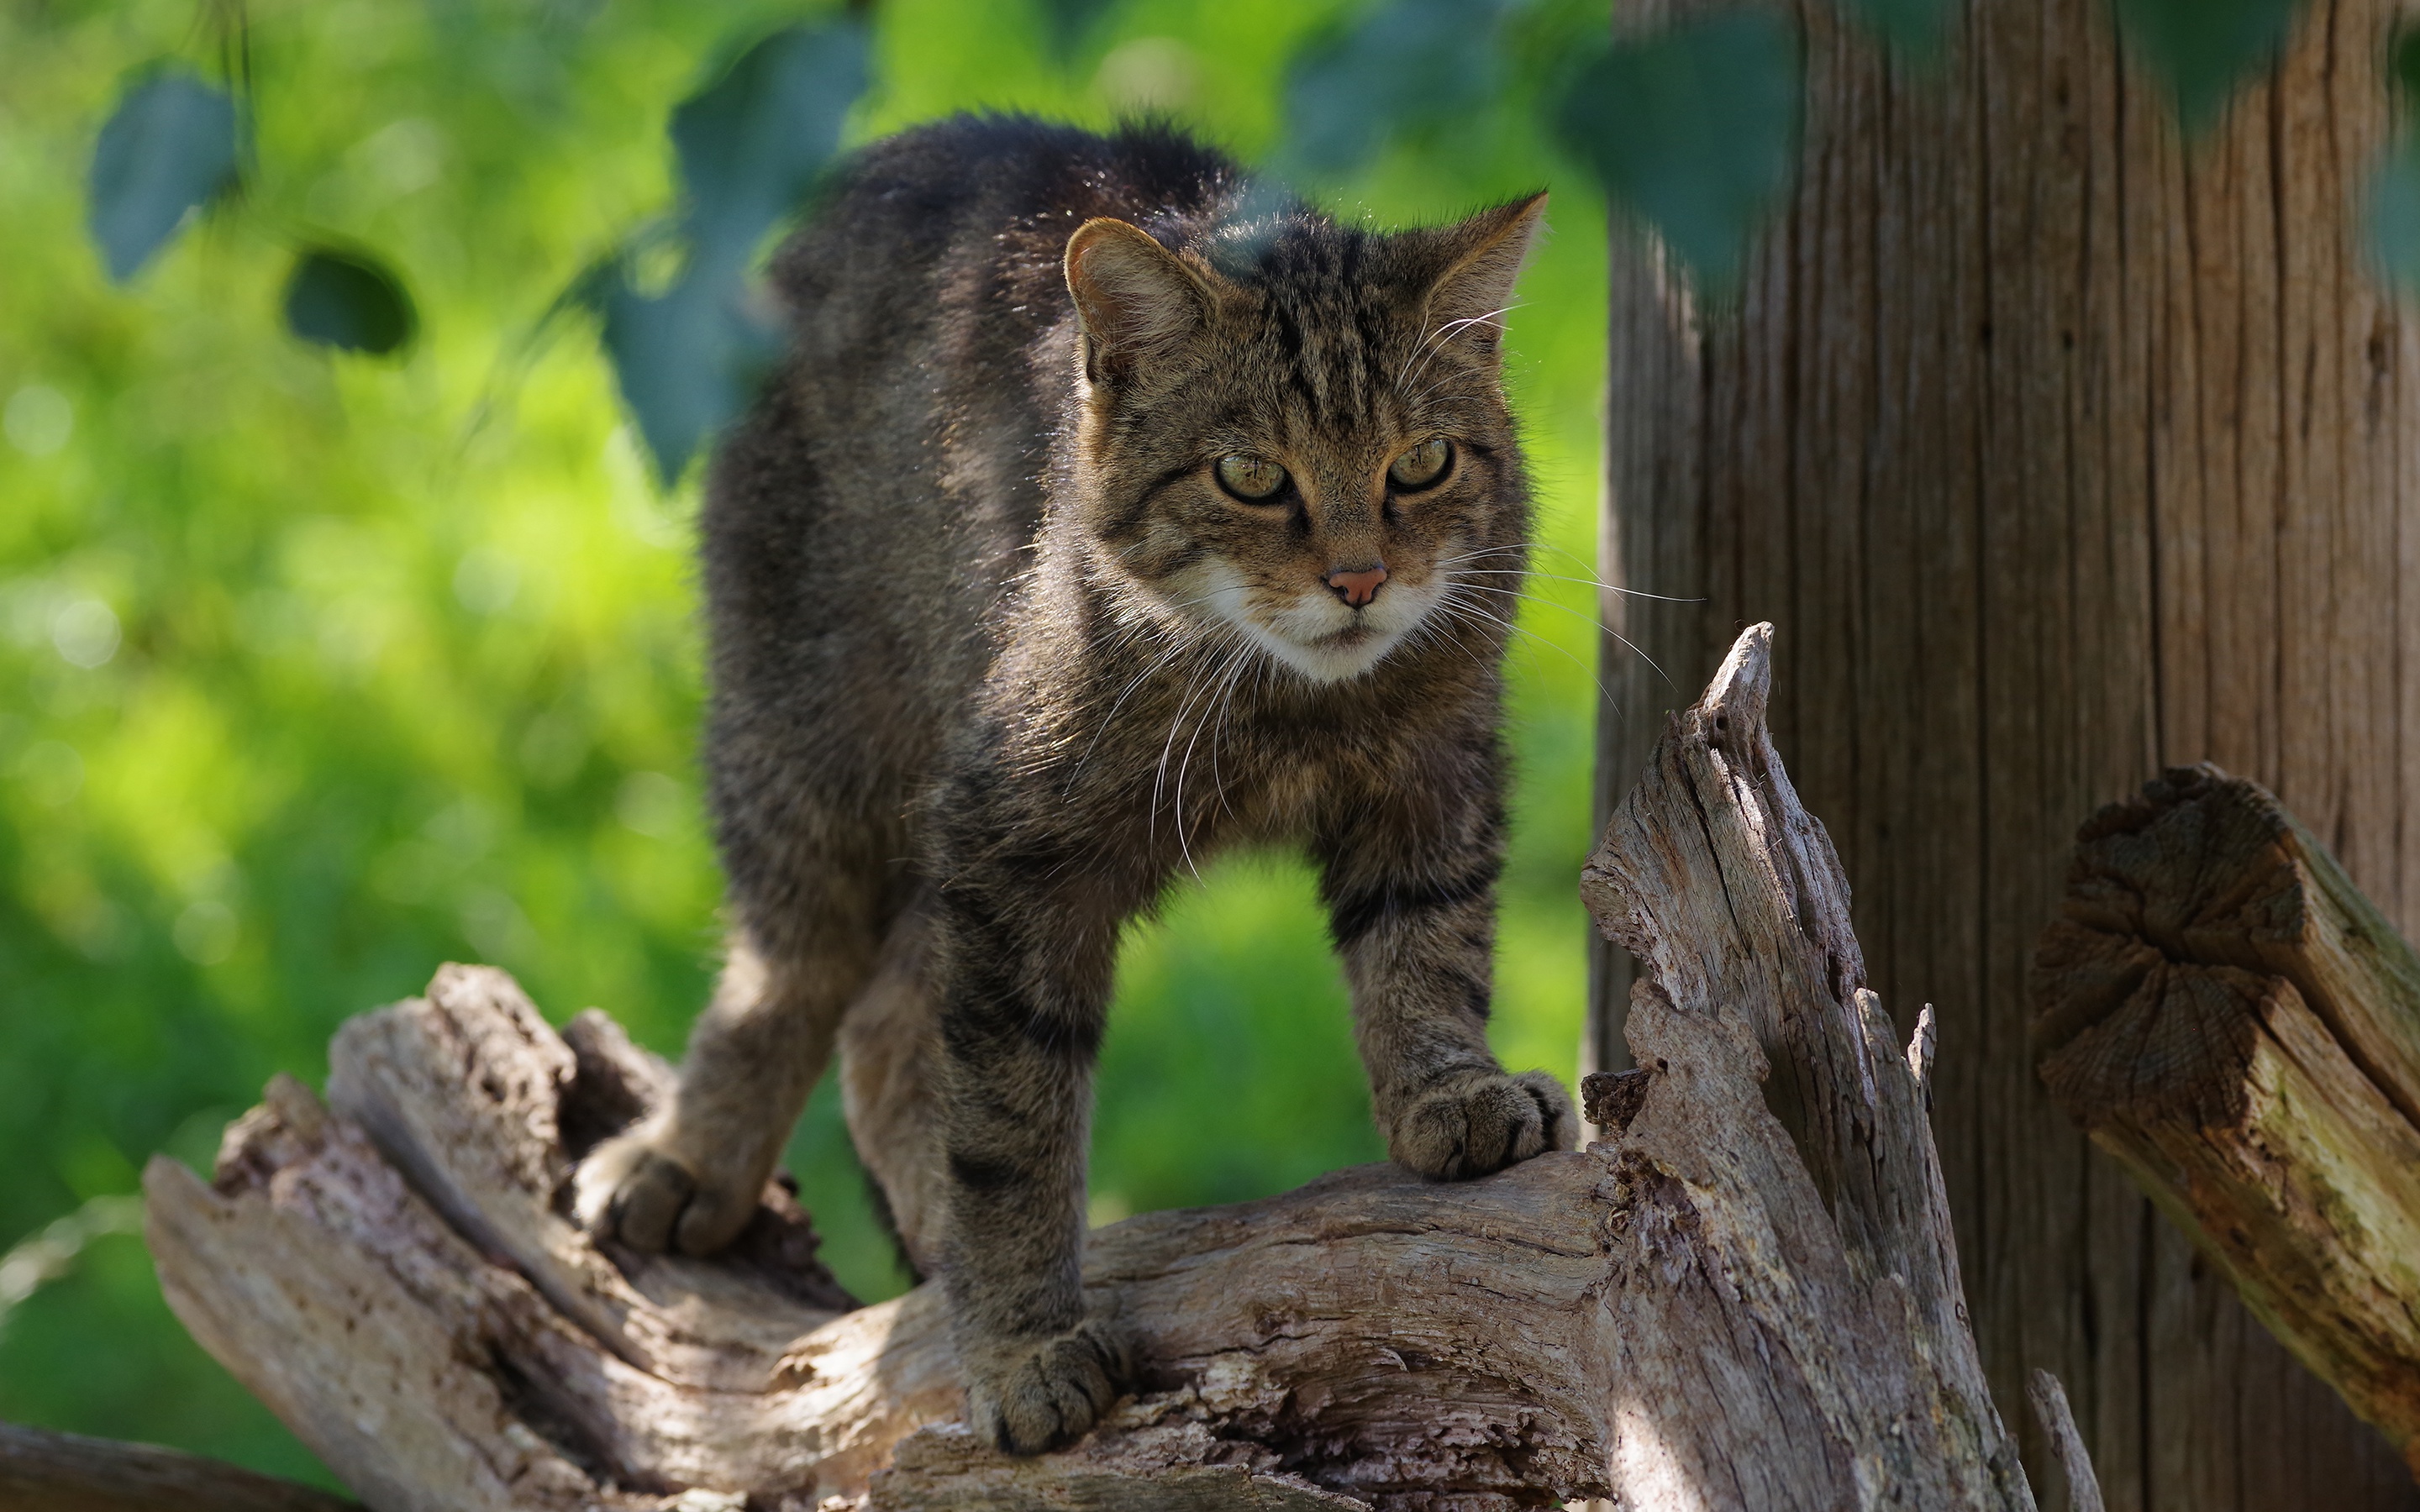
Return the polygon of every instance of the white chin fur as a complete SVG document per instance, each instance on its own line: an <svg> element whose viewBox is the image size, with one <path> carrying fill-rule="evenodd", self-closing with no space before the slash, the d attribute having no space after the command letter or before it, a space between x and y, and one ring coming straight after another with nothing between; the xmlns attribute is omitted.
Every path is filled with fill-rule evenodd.
<svg viewBox="0 0 2420 1512"><path fill-rule="evenodd" d="M1435 589L1388 582L1369 607L1357 612L1325 591L1308 591L1273 611L1254 604L1249 588L1229 563L1213 563L1196 570L1192 590L1182 596L1195 600L1277 660L1316 683L1341 682L1363 673L1382 660L1435 608Z"/></svg>

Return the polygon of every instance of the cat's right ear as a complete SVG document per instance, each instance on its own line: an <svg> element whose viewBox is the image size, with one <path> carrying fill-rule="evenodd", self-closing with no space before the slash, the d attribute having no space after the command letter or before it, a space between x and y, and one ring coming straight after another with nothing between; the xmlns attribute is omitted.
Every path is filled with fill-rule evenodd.
<svg viewBox="0 0 2420 1512"><path fill-rule="evenodd" d="M1107 217L1087 221L1072 234L1065 252L1064 270L1085 339L1085 372L1091 381L1125 381L1141 369L1172 357L1207 325L1213 306L1212 291L1193 270L1140 229L1125 222Z"/></svg>

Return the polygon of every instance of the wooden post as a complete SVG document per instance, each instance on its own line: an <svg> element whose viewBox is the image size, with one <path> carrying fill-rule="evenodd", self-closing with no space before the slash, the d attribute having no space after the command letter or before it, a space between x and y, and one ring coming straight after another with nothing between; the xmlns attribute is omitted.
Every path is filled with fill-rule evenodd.
<svg viewBox="0 0 2420 1512"><path fill-rule="evenodd" d="M2420 340L2367 267L2362 203L2393 119L2383 64L2406 7L2390 0L2306 0L2285 57L2195 144L2181 142L2161 87L2127 67L2103 0L1965 0L1937 59L1892 61L1834 5L1803 3L1809 76L1800 185L1726 311L1703 311L1627 226L1613 268L1606 579L1701 606L1607 596L1606 617L1685 688L1700 681L1742 623L1770 618L1783 632L1774 723L1806 796L1839 843L1876 986L1900 1017L1931 1001L1942 1026L1935 1121L1981 1354L2005 1410L2039 1365L2064 1380L2112 1508L2124 1512L2409 1512L2420 1498L2396 1454L2276 1343L2119 1170L2052 1104L2026 1055L2026 973L2035 933L2055 912L2074 826L2164 766L2211 759L2266 783L2312 825L2391 920L2420 938ZM1620 708L1604 728L1604 802L1635 780L1676 696L1643 660L1608 639L1605 679ZM2028 1464L2048 1465L2048 1440L2028 1435Z"/></svg>

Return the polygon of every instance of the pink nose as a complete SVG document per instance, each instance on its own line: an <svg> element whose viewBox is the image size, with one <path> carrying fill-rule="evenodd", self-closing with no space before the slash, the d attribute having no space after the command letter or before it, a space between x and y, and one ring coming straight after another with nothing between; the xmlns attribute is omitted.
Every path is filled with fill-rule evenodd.
<svg viewBox="0 0 2420 1512"><path fill-rule="evenodd" d="M1358 570L1338 569L1330 572L1324 580L1349 606L1357 608L1366 606L1373 600L1380 586L1388 580L1388 573L1382 563Z"/></svg>

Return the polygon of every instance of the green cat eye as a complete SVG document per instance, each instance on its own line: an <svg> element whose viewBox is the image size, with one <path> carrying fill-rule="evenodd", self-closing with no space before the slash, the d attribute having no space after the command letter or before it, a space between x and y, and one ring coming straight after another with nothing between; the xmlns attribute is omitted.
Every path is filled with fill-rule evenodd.
<svg viewBox="0 0 2420 1512"><path fill-rule="evenodd" d="M1240 454L1233 454L1219 457L1213 471L1221 487L1233 496L1245 501L1264 502L1277 495L1286 485L1287 473L1281 466L1266 459Z"/></svg>
<svg viewBox="0 0 2420 1512"><path fill-rule="evenodd" d="M1395 457L1388 471L1388 480L1403 489L1419 489L1433 485L1441 479L1450 465L1452 454L1450 443L1442 438L1430 438Z"/></svg>

